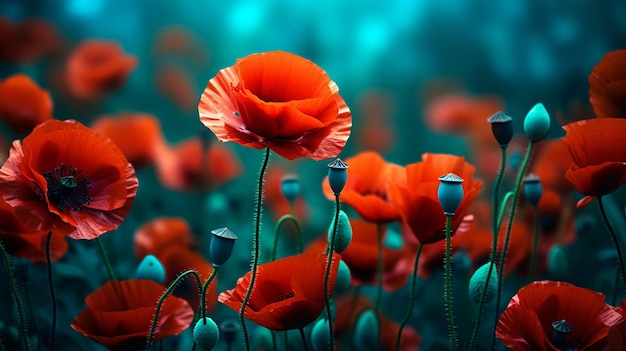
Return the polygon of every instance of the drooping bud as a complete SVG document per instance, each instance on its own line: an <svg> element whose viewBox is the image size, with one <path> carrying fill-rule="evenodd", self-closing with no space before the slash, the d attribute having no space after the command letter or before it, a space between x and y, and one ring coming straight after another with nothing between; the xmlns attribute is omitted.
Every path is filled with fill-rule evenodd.
<svg viewBox="0 0 626 351"><path fill-rule="evenodd" d="M534 207L537 207L541 197L542 193L542 186L539 177L532 173L523 178L523 184L524 184L523 188L524 196L529 203Z"/></svg>
<svg viewBox="0 0 626 351"><path fill-rule="evenodd" d="M513 136L514 132L512 118L502 112L498 112L486 120L491 123L492 131L494 136L500 145L501 148L507 148Z"/></svg>
<svg viewBox="0 0 626 351"><path fill-rule="evenodd" d="M212 230L213 237L210 243L209 253L213 266L217 268L221 267L228 259L232 252L237 236L233 233L227 228L219 228L221 229Z"/></svg>
<svg viewBox="0 0 626 351"><path fill-rule="evenodd" d="M379 321L375 311L371 309L368 309L360 314L356 323L354 331L354 341L355 349L360 350L379 350L380 346L380 336Z"/></svg>
<svg viewBox="0 0 626 351"><path fill-rule="evenodd" d="M337 253L341 253L346 250L351 242L352 238L352 230L350 222L346 213L342 209L339 212L334 242L334 249ZM331 237L335 223L335 220L333 216L328 232L328 239L330 243Z"/></svg>
<svg viewBox="0 0 626 351"><path fill-rule="evenodd" d="M199 319L196 323L193 329L193 337L196 344L200 349L208 351L213 349L217 343L219 339L219 331L217 326L215 322L209 317L204 317L203 319Z"/></svg>
<svg viewBox="0 0 626 351"><path fill-rule="evenodd" d="M165 280L166 274L165 270L163 266L159 260L153 255L150 254L145 256L138 266L136 272L136 279L147 279L155 281L159 284L163 284Z"/></svg>
<svg viewBox="0 0 626 351"><path fill-rule="evenodd" d="M542 103L538 103L532 107L525 117L523 125L524 131L529 140L533 142L537 142L543 140L547 135L549 131L550 127L550 117L545 107Z"/></svg>
<svg viewBox="0 0 626 351"><path fill-rule="evenodd" d="M294 175L287 175L282 178L281 187L282 192L284 197L286 198L288 202L293 203L300 193L300 182L298 177Z"/></svg>
<svg viewBox="0 0 626 351"><path fill-rule="evenodd" d="M444 210L444 214L452 217L462 201L464 194L464 190L462 186L463 179L453 173L449 173L449 174L439 177L440 184L438 188L438 197L440 204Z"/></svg>
<svg viewBox="0 0 626 351"><path fill-rule="evenodd" d="M334 293L341 294L348 291L350 287L351 281L351 273L349 268L346 263L342 260L340 260L336 277L336 281L334 289Z"/></svg>
<svg viewBox="0 0 626 351"><path fill-rule="evenodd" d="M476 270L470 279L469 286L469 295L475 303L480 303L480 302L488 275L491 263L487 262ZM491 273L484 297L484 303L488 303L492 300L496 293L498 284L498 277L495 264L492 269Z"/></svg>
<svg viewBox="0 0 626 351"><path fill-rule="evenodd" d="M329 169L328 174L328 181L331 188L336 197L339 195L343 189L346 183L347 179L347 171L348 165L339 158L338 158L328 164Z"/></svg>

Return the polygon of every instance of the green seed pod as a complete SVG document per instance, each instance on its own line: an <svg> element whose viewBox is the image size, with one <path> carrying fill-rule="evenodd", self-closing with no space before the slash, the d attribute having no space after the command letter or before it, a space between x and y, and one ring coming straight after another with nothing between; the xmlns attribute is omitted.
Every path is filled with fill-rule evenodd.
<svg viewBox="0 0 626 351"><path fill-rule="evenodd" d="M166 276L166 273L164 268L160 261L153 255L150 254L145 256L138 266L135 275L136 279L146 279L155 281L159 284L163 284Z"/></svg>
<svg viewBox="0 0 626 351"><path fill-rule="evenodd" d="M472 276L469 283L469 294L472 299L475 303L480 303L481 298L483 293L483 289L488 276L489 270L491 263L487 262L476 270ZM487 303L491 301L496 292L498 283L498 277L496 267L494 264L491 274L485 295L484 303Z"/></svg>
<svg viewBox="0 0 626 351"><path fill-rule="evenodd" d="M346 263L342 260L340 260L336 277L336 281L334 289L334 293L341 294L346 292L349 290L351 282L351 273L349 268Z"/></svg>
<svg viewBox="0 0 626 351"><path fill-rule="evenodd" d="M334 243L334 250L338 253L342 253L348 247L351 242L352 238L352 229L347 214L341 209L338 216L338 220ZM328 232L328 239L330 243L330 241L334 226L335 221L333 216Z"/></svg>
<svg viewBox="0 0 626 351"><path fill-rule="evenodd" d="M526 116L523 123L523 129L529 140L533 142L537 142L543 140L547 135L549 131L550 127L550 118L548 113L545 107L542 103L538 103L533 106Z"/></svg>
<svg viewBox="0 0 626 351"><path fill-rule="evenodd" d="M562 276L567 274L568 270L568 262L567 255L564 249L561 245L554 245L550 250L548 254L548 262L547 266L549 273L558 276Z"/></svg>
<svg viewBox="0 0 626 351"><path fill-rule="evenodd" d="M375 350L379 350L380 344L379 321L375 311L369 309L360 314L355 326L354 338L355 349L364 351Z"/></svg>
<svg viewBox="0 0 626 351"><path fill-rule="evenodd" d="M329 325L327 319L321 318L314 324L311 331L311 335L310 340L314 351L326 351L330 348L329 333Z"/></svg>
<svg viewBox="0 0 626 351"><path fill-rule="evenodd" d="M203 319L199 319L194 327L193 332L193 337L196 344L201 350L207 351L213 349L217 343L219 339L219 332L218 328L216 324L212 319L208 317L204 317Z"/></svg>

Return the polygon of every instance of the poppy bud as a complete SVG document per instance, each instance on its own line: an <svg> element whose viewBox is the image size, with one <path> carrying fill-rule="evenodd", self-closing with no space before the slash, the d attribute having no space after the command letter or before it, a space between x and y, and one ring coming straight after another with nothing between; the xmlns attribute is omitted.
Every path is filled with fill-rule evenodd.
<svg viewBox="0 0 626 351"><path fill-rule="evenodd" d="M337 226L334 243L334 249L337 253L341 253L346 250L351 242L352 238L352 230L350 222L346 213L342 210L339 211ZM328 239L330 243L331 237L335 223L334 216L328 231Z"/></svg>
<svg viewBox="0 0 626 351"><path fill-rule="evenodd" d="M378 350L380 344L379 321L375 311L369 309L361 313L355 325L354 339L355 349L360 350Z"/></svg>
<svg viewBox="0 0 626 351"><path fill-rule="evenodd" d="M494 136L500 145L501 148L507 148L513 136L514 132L512 118L502 112L498 112L486 120L491 124L492 131Z"/></svg>
<svg viewBox="0 0 626 351"><path fill-rule="evenodd" d="M567 255L564 249L561 245L554 245L550 250L548 254L548 259L547 266L549 273L554 275L561 276L567 274L568 270L568 264Z"/></svg>
<svg viewBox="0 0 626 351"><path fill-rule="evenodd" d="M347 171L348 165L338 158L328 164L329 169L328 174L328 181L331 188L335 196L339 195L343 189L346 183L347 179Z"/></svg>
<svg viewBox="0 0 626 351"><path fill-rule="evenodd" d="M529 203L535 208L538 204L542 194L542 186L539 179L536 175L532 173L523 178L523 182L524 186L523 188L524 196Z"/></svg>
<svg viewBox="0 0 626 351"><path fill-rule="evenodd" d="M210 350L214 348L217 343L219 339L219 332L218 328L216 324L212 319L208 317L204 317L203 319L199 319L193 329L193 337L196 344L201 350Z"/></svg>
<svg viewBox="0 0 626 351"><path fill-rule="evenodd" d="M533 142L537 142L543 140L547 135L549 131L550 127L550 118L548 113L546 109L542 103L536 103L527 114L524 120L523 125L524 131L529 140Z"/></svg>
<svg viewBox="0 0 626 351"><path fill-rule="evenodd" d="M236 240L238 237L227 228L219 228L221 229L212 230L213 237L210 243L209 252L213 267L219 268L227 261L231 254Z"/></svg>
<svg viewBox="0 0 626 351"><path fill-rule="evenodd" d="M153 255L150 254L145 256L138 266L136 272L136 279L146 279L155 281L159 284L163 284L165 280L166 273L164 268L160 261Z"/></svg>
<svg viewBox="0 0 626 351"><path fill-rule="evenodd" d="M340 260L336 277L336 281L334 289L335 293L341 294L345 292L350 288L351 280L351 273L349 268L346 263L342 260Z"/></svg>
<svg viewBox="0 0 626 351"><path fill-rule="evenodd" d="M440 184L438 188L438 198L446 216L453 216L464 196L464 190L462 186L463 179L453 173L449 173L449 174L439 177Z"/></svg>
<svg viewBox="0 0 626 351"><path fill-rule="evenodd" d="M238 334L239 329L239 325L236 321L231 319L227 319L221 323L220 328L220 332L224 341L229 345L233 343Z"/></svg>
<svg viewBox="0 0 626 351"><path fill-rule="evenodd" d="M300 183L298 177L294 175L287 175L282 178L281 187L283 195L288 201L289 203L293 203L300 193Z"/></svg>
<svg viewBox="0 0 626 351"><path fill-rule="evenodd" d="M326 351L330 348L329 333L329 327L327 319L321 317L313 326L311 332L311 342L314 351Z"/></svg>
<svg viewBox="0 0 626 351"><path fill-rule="evenodd" d="M509 164L511 168L516 172L519 168L521 164L522 160L522 154L518 151L513 151L510 156L509 159Z"/></svg>
<svg viewBox="0 0 626 351"><path fill-rule="evenodd" d="M469 286L469 295L475 303L480 303L480 302L488 275L491 263L487 262L476 270L470 279ZM495 264L492 269L484 298L484 303L487 303L491 301L496 292L498 283L498 277Z"/></svg>

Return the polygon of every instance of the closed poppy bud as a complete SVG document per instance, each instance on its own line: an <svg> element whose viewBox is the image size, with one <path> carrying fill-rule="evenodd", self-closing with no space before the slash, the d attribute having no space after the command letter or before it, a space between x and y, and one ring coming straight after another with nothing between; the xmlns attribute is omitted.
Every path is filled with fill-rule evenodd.
<svg viewBox="0 0 626 351"><path fill-rule="evenodd" d="M233 343L238 334L239 328L239 324L236 320L228 319L221 323L220 328L220 332L224 341L229 345Z"/></svg>
<svg viewBox="0 0 626 351"><path fill-rule="evenodd" d="M567 274L568 270L568 264L567 255L564 249L561 245L554 245L550 250L548 254L548 258L547 267L549 273L554 275L561 276Z"/></svg>
<svg viewBox="0 0 626 351"><path fill-rule="evenodd" d="M342 260L340 260L335 285L334 292L340 294L346 292L350 288L351 278L351 273L349 268L346 263Z"/></svg>
<svg viewBox="0 0 626 351"><path fill-rule="evenodd" d="M379 321L375 311L369 309L360 314L355 326L354 338L355 349L362 350L378 350L380 345L379 326Z"/></svg>
<svg viewBox="0 0 626 351"><path fill-rule="evenodd" d="M547 111L542 103L538 103L532 107L525 117L523 125L524 131L529 140L533 142L537 142L543 140L547 135L549 131L550 127L550 119L549 115Z"/></svg>
<svg viewBox="0 0 626 351"><path fill-rule="evenodd" d="M542 186L539 179L536 175L532 173L525 177L524 176L523 182L524 186L523 188L524 196L529 203L534 207L538 206L542 193Z"/></svg>
<svg viewBox="0 0 626 351"><path fill-rule="evenodd" d="M210 244L209 253L213 266L217 268L221 267L228 259L232 252L237 236L233 233L227 228L222 228L220 229L212 230L213 237Z"/></svg>
<svg viewBox="0 0 626 351"><path fill-rule="evenodd" d="M341 253L346 250L351 242L352 238L352 229L347 214L342 210L339 211L338 219L335 236L334 245L334 249L337 253ZM329 242L335 226L335 220L333 216L328 232Z"/></svg>
<svg viewBox="0 0 626 351"><path fill-rule="evenodd" d="M480 302L488 275L491 263L487 262L476 270L470 279L469 286L469 295L475 303L480 303ZM495 264L492 269L491 273L484 297L484 303L489 303L495 294L498 284L498 277Z"/></svg>
<svg viewBox="0 0 626 351"><path fill-rule="evenodd" d="M327 319L321 317L314 325L311 331L311 342L314 351L326 351L330 348L329 333L329 327Z"/></svg>
<svg viewBox="0 0 626 351"><path fill-rule="evenodd" d="M522 160L522 155L519 151L516 151L512 152L509 158L509 164L511 168L515 171L517 171L519 168L521 164Z"/></svg>
<svg viewBox="0 0 626 351"><path fill-rule="evenodd" d="M212 319L208 317L204 317L203 319L199 319L193 329L193 335L194 341L198 347L202 350L210 350L214 348L217 343L219 339L219 332L218 328L216 324Z"/></svg>
<svg viewBox="0 0 626 351"><path fill-rule="evenodd" d="M493 134L496 139L502 148L507 148L513 136L514 132L512 118L502 112L499 112L487 119L487 121L491 124Z"/></svg>
<svg viewBox="0 0 626 351"><path fill-rule="evenodd" d="M448 216L453 216L455 212L461 203L464 195L464 191L462 185L463 179L453 173L449 173L438 178L440 182L438 189L438 197L440 204L444 210L444 214Z"/></svg>
<svg viewBox="0 0 626 351"><path fill-rule="evenodd" d="M328 174L328 178L329 184L335 196L339 195L343 189L346 183L347 179L347 171L348 165L338 158L328 164L329 169Z"/></svg>
<svg viewBox="0 0 626 351"><path fill-rule="evenodd" d="M298 177L294 175L287 175L282 178L282 182L281 187L283 195L290 203L293 203L300 193L300 183Z"/></svg>
<svg viewBox="0 0 626 351"><path fill-rule="evenodd" d="M153 255L150 254L145 256L138 266L136 271L135 278L138 279L146 279L155 281L159 284L163 284L165 280L166 274L165 270L161 262Z"/></svg>

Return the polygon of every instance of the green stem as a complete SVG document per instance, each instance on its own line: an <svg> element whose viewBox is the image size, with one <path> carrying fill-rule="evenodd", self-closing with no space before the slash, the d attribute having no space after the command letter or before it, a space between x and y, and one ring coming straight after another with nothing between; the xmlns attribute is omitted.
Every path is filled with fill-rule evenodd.
<svg viewBox="0 0 626 351"><path fill-rule="evenodd" d="M146 346L145 350L147 351L151 349L153 342L154 334L158 320L160 309L164 301L174 290L178 285L187 275L191 275L195 277L198 288L202 286L201 278L198 273L194 270L189 270L182 273L172 282L161 296L157 304L150 331L148 337L146 341Z"/></svg>
<svg viewBox="0 0 626 351"><path fill-rule="evenodd" d="M537 254L539 235L539 224L540 224L538 208L537 206L533 206L534 212L533 210L534 216L534 226L533 245L531 254L530 265L530 270L531 280L535 281L536 273L536 264Z"/></svg>
<svg viewBox="0 0 626 351"><path fill-rule="evenodd" d="M279 218L275 226L274 235L274 241L271 258L271 261L274 261L276 258L277 247L279 235L280 233L280 229L283 223L287 221L291 221L296 227L298 247L299 253L303 252L302 242L301 235L302 232L301 227L297 219L294 215L290 214L286 214Z"/></svg>
<svg viewBox="0 0 626 351"><path fill-rule="evenodd" d="M27 303L31 319L33 323L33 329L34 335L39 335L39 333L37 321L35 313L33 308L33 304L31 298L28 286L29 285L28 283L24 285L24 292L26 296ZM37 343L37 350L41 350L41 342L38 338Z"/></svg>
<svg viewBox="0 0 626 351"><path fill-rule="evenodd" d="M382 297L383 275L383 269L384 271L383 262L383 242L382 244L383 228L384 228L382 224L378 222L377 227L377 285L375 301L375 307L377 311L380 310L380 306Z"/></svg>
<svg viewBox="0 0 626 351"><path fill-rule="evenodd" d="M52 351L54 348L55 339L56 323L57 310L56 301L55 291L52 279L52 264L50 254L50 244L52 233L52 231L49 231L46 241L46 255L48 270L48 280L50 292L52 303L52 323L51 327L50 350Z"/></svg>
<svg viewBox="0 0 626 351"><path fill-rule="evenodd" d="M325 307L328 321L329 329L329 349L332 351L334 350L334 333L332 315L330 303L329 281L330 271L332 265L332 261L334 249L335 238L338 224L338 220L340 209L340 203L339 194L335 194L335 213L333 229L331 235L327 250L327 263L325 275L324 280L324 294L326 302Z"/></svg>
<svg viewBox="0 0 626 351"><path fill-rule="evenodd" d="M100 237L96 237L95 241L96 241L100 252L104 262L109 278L109 280L116 280L116 277L113 270L103 245L100 239Z"/></svg>
<svg viewBox="0 0 626 351"><path fill-rule="evenodd" d="M213 269L209 277L206 282L202 285L200 294L201 302L201 307L200 316L206 326L206 292L208 287L216 275L219 268L220 267L213 267Z"/></svg>
<svg viewBox="0 0 626 351"><path fill-rule="evenodd" d="M409 299L409 305L407 311L403 320L399 328L396 341L396 346L395 350L399 351L401 342L401 338L402 332L404 328L411 316L415 300L415 295L417 278L418 266L419 261L423 245L420 243L418 247L414 264L411 283L411 291Z"/></svg>
<svg viewBox="0 0 626 351"><path fill-rule="evenodd" d="M252 242L252 272L250 282L239 313L240 321L242 328L244 340L246 346L246 350L250 351L250 346L248 333L244 313L248 303L256 279L260 253L260 231L262 216L263 192L264 175L269 161L270 153L270 149L266 148L259 175L256 192L256 209L254 219L255 217L255 230Z"/></svg>
<svg viewBox="0 0 626 351"><path fill-rule="evenodd" d="M601 214L605 223L608 228L617 251L619 262L619 269L621 272L623 282L626 286L626 273L624 269L624 262L620 244L617 236L614 230L611 225L605 210L602 198L603 197L599 196L597 198Z"/></svg>
<svg viewBox="0 0 626 351"><path fill-rule="evenodd" d="M2 253L3 260L9 277L9 283L12 296L17 308L19 318L20 322L20 335L22 346L22 350L26 351L30 350L29 337L28 339L26 319L24 314L22 301L17 289L17 284L15 279L13 267L10 260L10 257L0 239L0 250Z"/></svg>
<svg viewBox="0 0 626 351"><path fill-rule="evenodd" d="M498 281L496 299L494 326L491 343L491 349L494 350L495 346L495 327L496 329L499 314L504 267L512 225L517 204L518 195L519 195L523 177L525 171L529 161L534 143L530 140L525 157L520 167L512 194L512 201L510 209L505 239L499 262L500 269L498 272ZM502 220L500 218L498 226L498 231Z"/></svg>
<svg viewBox="0 0 626 351"><path fill-rule="evenodd" d="M309 347L307 342L306 339L305 334L303 328L299 328L299 330L304 348L305 351L309 351Z"/></svg>
<svg viewBox="0 0 626 351"><path fill-rule="evenodd" d="M447 318L449 323L448 327L450 348L453 351L457 350L458 344L454 319L454 314L452 292L452 270L451 263L452 259L451 254L451 228L452 216L447 214L446 219L446 225L445 229L446 233L446 247L444 261L445 266L444 285L444 292L446 312Z"/></svg>

